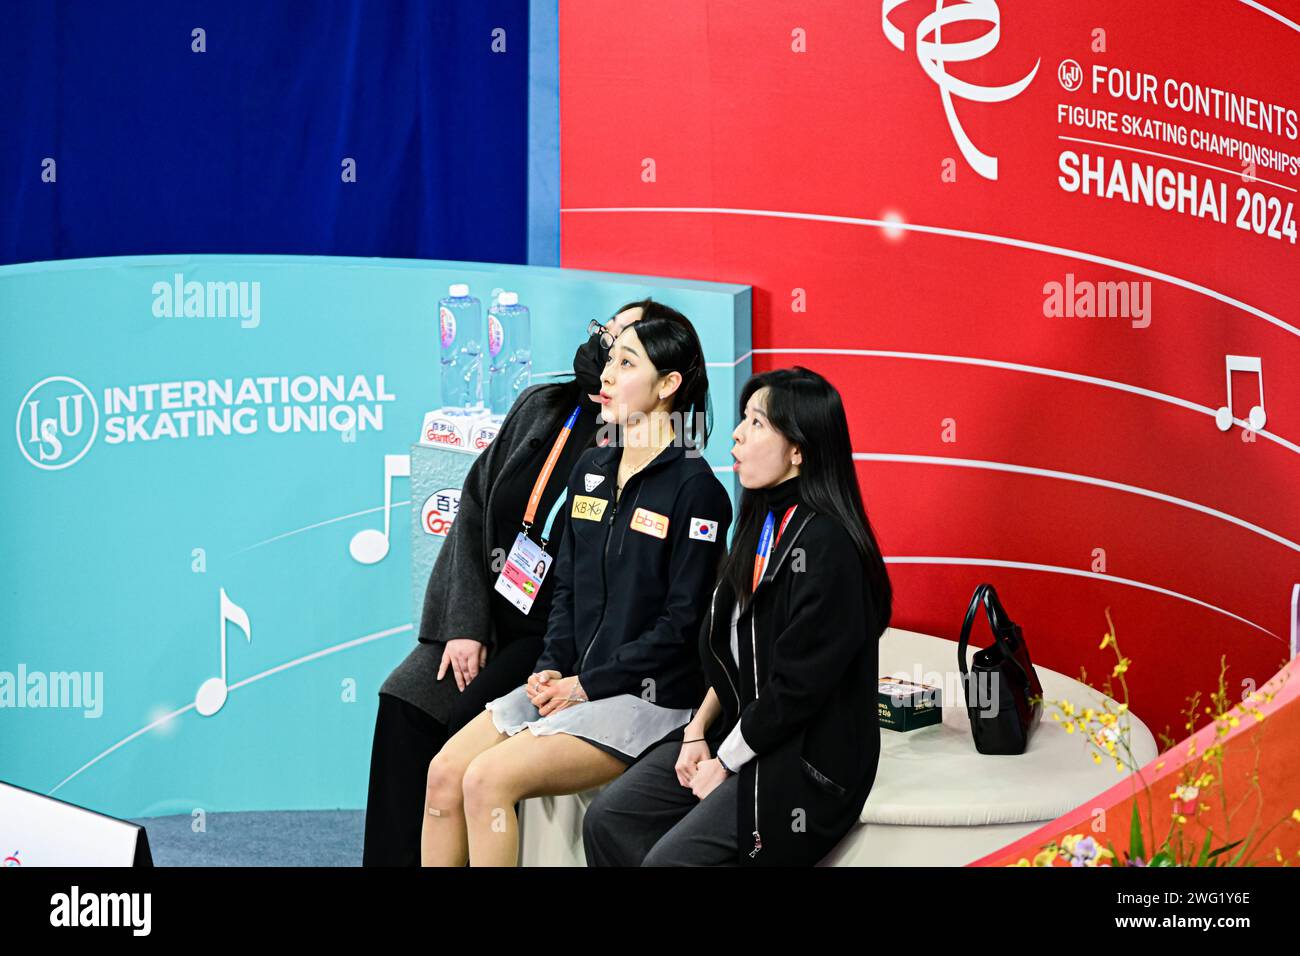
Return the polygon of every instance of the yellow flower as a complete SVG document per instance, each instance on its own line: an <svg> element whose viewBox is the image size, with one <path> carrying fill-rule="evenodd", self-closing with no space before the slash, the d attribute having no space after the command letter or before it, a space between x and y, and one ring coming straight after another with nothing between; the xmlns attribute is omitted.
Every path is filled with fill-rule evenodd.
<svg viewBox="0 0 1300 956"><path fill-rule="evenodd" d="M1057 852L1053 847L1042 851L1035 856L1033 862L1033 866L1040 867L1052 867Z"/></svg>
<svg viewBox="0 0 1300 956"><path fill-rule="evenodd" d="M1095 764L1101 764L1101 755L1095 752L1092 754L1092 758Z"/></svg>
<svg viewBox="0 0 1300 956"><path fill-rule="evenodd" d="M1121 772L1124 768L1124 765L1122 761L1116 758L1115 765L1117 770Z"/></svg>
<svg viewBox="0 0 1300 956"><path fill-rule="evenodd" d="M1112 676L1118 676L1126 672L1128 668L1129 661L1127 658L1123 658L1113 668Z"/></svg>
<svg viewBox="0 0 1300 956"><path fill-rule="evenodd" d="M1188 821L1185 815L1180 814L1176 817L1178 824L1184 824Z"/></svg>
<svg viewBox="0 0 1300 956"><path fill-rule="evenodd" d="M1085 863L1085 866L1094 867L1100 865L1103 859L1113 859L1114 855L1109 849L1098 847L1095 856Z"/></svg>
<svg viewBox="0 0 1300 956"><path fill-rule="evenodd" d="M1128 708L1128 703L1120 703L1118 707L1118 713L1125 713Z"/></svg>
<svg viewBox="0 0 1300 956"><path fill-rule="evenodd" d="M1022 857L1015 864L1010 864L1007 866L1026 867L1030 866L1029 862L1026 858Z"/></svg>
<svg viewBox="0 0 1300 956"><path fill-rule="evenodd" d="M1101 644L1099 645L1099 649L1105 649L1113 640L1113 634L1108 633L1103 636Z"/></svg>
<svg viewBox="0 0 1300 956"><path fill-rule="evenodd" d="M1291 819L1295 820L1296 822L1300 822L1300 808L1293 810L1291 814Z"/></svg>

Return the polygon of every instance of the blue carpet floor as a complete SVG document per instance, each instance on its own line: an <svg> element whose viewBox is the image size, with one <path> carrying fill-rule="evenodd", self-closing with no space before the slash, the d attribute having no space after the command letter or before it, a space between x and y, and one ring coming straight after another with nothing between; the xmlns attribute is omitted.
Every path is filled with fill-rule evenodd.
<svg viewBox="0 0 1300 956"><path fill-rule="evenodd" d="M130 822L146 827L154 864L158 866L361 866L365 811L357 810L334 811L280 811L208 813L203 832L194 832L194 819L188 814L134 819Z"/></svg>

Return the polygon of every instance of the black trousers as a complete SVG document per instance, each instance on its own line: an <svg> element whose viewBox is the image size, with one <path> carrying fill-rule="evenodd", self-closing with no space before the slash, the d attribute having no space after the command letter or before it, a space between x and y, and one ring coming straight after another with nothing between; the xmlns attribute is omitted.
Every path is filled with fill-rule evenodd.
<svg viewBox="0 0 1300 956"><path fill-rule="evenodd" d="M737 807L739 775L731 774L701 801L677 780L674 767L681 748L680 739L657 743L628 770L599 793L587 810L583 822L583 843L588 866L735 866L738 854ZM715 755L720 739L710 739L710 753Z"/></svg>
<svg viewBox="0 0 1300 956"><path fill-rule="evenodd" d="M430 762L447 740L483 710L486 703L525 683L543 650L543 640L538 637L521 637L501 647L460 694L445 724L408 702L387 694L380 694L372 748L367 806L364 827L363 866L419 866L427 775ZM455 681L450 667L443 679Z"/></svg>

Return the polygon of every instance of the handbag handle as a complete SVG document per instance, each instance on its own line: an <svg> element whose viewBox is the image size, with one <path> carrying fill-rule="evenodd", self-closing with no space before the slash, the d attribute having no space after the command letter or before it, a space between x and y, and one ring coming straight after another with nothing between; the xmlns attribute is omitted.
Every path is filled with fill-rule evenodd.
<svg viewBox="0 0 1300 956"><path fill-rule="evenodd" d="M1015 627L1015 623L1002 605L992 584L986 584L984 595L984 609L988 611L988 623L993 632L993 637L1004 658L1011 662L1026 680L1031 679L1015 656L1015 650L1005 636Z"/></svg>
<svg viewBox="0 0 1300 956"><path fill-rule="evenodd" d="M968 671L967 657L966 653L971 629L976 611L991 586L985 583L978 585L973 595L967 610L960 634L958 653L959 667L965 684Z"/></svg>
<svg viewBox="0 0 1300 956"><path fill-rule="evenodd" d="M959 667L965 681L968 672L967 651L968 641L975 614L980 604L984 605L991 631L1004 659L1011 661L1024 677L1029 679L1024 669L1014 655L1014 651L1004 634L1014 627L1014 623L1007 614L992 584L980 583L974 592L963 623L958 648Z"/></svg>

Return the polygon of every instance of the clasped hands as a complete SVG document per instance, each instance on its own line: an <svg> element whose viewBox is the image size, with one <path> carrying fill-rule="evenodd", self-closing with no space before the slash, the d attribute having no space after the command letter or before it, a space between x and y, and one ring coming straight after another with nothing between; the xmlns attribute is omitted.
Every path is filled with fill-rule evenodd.
<svg viewBox="0 0 1300 956"><path fill-rule="evenodd" d="M558 670L547 669L531 675L526 684L526 691L532 704L538 708L540 715L544 717L563 709L573 704L587 701L588 697L582 688L577 675L563 677Z"/></svg>
<svg viewBox="0 0 1300 956"><path fill-rule="evenodd" d="M716 757L710 757L708 744L702 740L693 740L682 744L674 769L679 783L684 787L689 787L698 799L703 800L721 783L725 780L729 773ZM685 736L692 736L689 727Z"/></svg>

